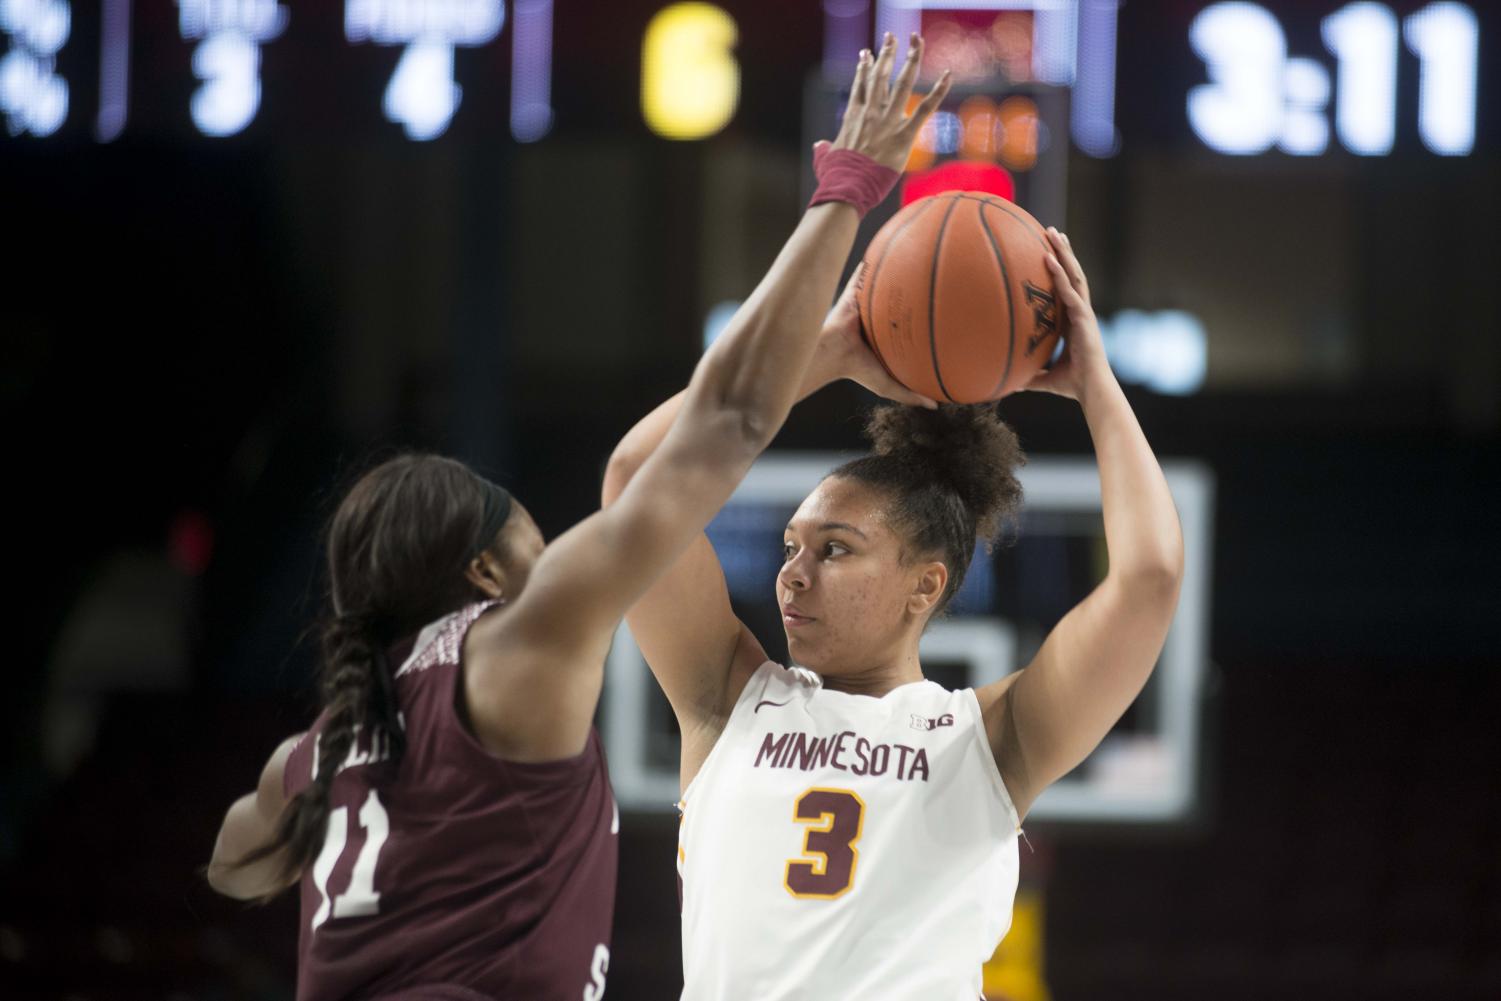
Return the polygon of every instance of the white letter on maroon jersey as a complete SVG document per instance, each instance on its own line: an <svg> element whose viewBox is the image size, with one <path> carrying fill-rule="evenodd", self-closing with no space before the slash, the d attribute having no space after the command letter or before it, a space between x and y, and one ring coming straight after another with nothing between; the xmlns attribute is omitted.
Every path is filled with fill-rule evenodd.
<svg viewBox="0 0 1501 1001"><path fill-rule="evenodd" d="M599 1001L603 998L605 987L605 979L608 969L610 953L608 947L602 943L596 946L591 969L591 983L585 985L583 992L583 1001Z"/></svg>

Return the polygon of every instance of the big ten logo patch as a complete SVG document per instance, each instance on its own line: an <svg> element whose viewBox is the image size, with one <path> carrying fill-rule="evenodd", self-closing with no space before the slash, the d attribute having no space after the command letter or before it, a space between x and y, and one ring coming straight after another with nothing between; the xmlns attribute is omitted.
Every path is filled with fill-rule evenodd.
<svg viewBox="0 0 1501 1001"><path fill-rule="evenodd" d="M954 725L954 718L952 714L944 714L936 718L929 718L914 714L910 716L912 728L916 730L929 731L942 727Z"/></svg>

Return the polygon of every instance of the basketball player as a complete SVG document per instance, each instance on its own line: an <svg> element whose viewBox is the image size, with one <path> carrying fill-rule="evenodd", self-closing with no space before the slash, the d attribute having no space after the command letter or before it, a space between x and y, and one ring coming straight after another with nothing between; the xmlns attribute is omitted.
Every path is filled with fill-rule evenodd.
<svg viewBox="0 0 1501 1001"><path fill-rule="evenodd" d="M1095 443L1110 567L1104 582L1057 624L1026 668L979 690L948 691L923 678L918 637L960 588L977 540L989 540L1021 503L1019 442L990 406L882 407L869 422L874 451L832 471L796 511L784 532L784 562L774 584L794 668L769 662L757 638L734 616L715 550L702 535L627 615L628 624L675 711L682 735L680 848L685 1000L869 998L973 1001L980 994L981 968L1009 926L1018 870L1016 835L1037 794L1084 759L1139 693L1156 661L1175 609L1183 568L1181 531L1166 482L1104 355L1084 275L1065 237L1049 229L1049 266L1067 315L1064 353L1027 387L1078 400ZM836 360L864 349L852 282L830 316L799 389L806 396L852 364ZM645 418L618 446L606 475L604 501L623 500L684 402L680 396Z"/></svg>
<svg viewBox="0 0 1501 1001"><path fill-rule="evenodd" d="M265 898L301 881L298 999L598 1000L604 990L616 868L616 816L593 718L611 638L623 614L701 531L784 422L863 212L889 191L921 125L948 90L946 77L907 115L919 44L883 101L867 100L867 82L892 69L892 43L876 59L863 52L839 137L817 148L818 191L780 256L717 344L706 353L655 447L614 503L547 545L523 505L458 462L433 456L405 455L367 472L342 499L326 539L332 614L322 634L322 711L308 733L284 741L264 767L257 789L230 806L207 871L215 889L241 899Z"/></svg>

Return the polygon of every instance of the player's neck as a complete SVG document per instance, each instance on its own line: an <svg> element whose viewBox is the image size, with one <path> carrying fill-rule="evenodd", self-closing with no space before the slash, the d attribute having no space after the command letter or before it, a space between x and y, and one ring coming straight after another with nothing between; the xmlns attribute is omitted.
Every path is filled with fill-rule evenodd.
<svg viewBox="0 0 1501 1001"><path fill-rule="evenodd" d="M875 697L881 697L898 687L925 679L919 659L916 641L905 645L888 660L849 672L841 672L836 676L823 675L823 688L830 690Z"/></svg>

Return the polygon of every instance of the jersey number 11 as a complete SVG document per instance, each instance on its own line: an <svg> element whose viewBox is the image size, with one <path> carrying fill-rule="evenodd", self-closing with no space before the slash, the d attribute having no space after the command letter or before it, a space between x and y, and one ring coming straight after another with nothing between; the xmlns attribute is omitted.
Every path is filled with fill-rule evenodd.
<svg viewBox="0 0 1501 1001"><path fill-rule="evenodd" d="M348 887L343 893L329 897L327 883L346 847L349 808L340 807L332 811L328 818L324 845L313 867L313 880L322 900L311 921L311 927L314 931L331 916L337 918L378 914L380 893L374 887L375 871L379 854L389 835L389 817L373 788L357 815L359 826L365 830L365 839L353 866Z"/></svg>

